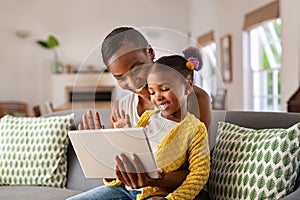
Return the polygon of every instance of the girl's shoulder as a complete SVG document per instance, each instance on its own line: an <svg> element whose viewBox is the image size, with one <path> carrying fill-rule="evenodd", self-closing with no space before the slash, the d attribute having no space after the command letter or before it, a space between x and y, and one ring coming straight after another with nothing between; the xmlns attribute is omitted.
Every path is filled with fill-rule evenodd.
<svg viewBox="0 0 300 200"><path fill-rule="evenodd" d="M146 110L142 115L138 121L137 124L138 127L145 127L148 123L151 117L154 113L158 112L158 110Z"/></svg>
<svg viewBox="0 0 300 200"><path fill-rule="evenodd" d="M188 112L183 122L188 124L187 125L189 128L190 126L194 127L198 127L199 129L203 129L203 127L206 131L206 127L204 123L199 120L199 119L189 112Z"/></svg>

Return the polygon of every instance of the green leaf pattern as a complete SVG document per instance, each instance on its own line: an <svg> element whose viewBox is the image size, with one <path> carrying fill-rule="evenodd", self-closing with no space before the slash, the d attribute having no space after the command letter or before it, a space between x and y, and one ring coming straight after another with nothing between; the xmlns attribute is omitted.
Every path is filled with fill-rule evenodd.
<svg viewBox="0 0 300 200"><path fill-rule="evenodd" d="M0 121L0 170L0 185L43 185L62 188L66 186L67 164L67 157L66 155L69 142L67 134L73 122L74 114L69 115L45 118L21 117L4 116Z"/></svg>
<svg viewBox="0 0 300 200"><path fill-rule="evenodd" d="M273 200L281 198L293 191L297 174L299 170L300 156L300 123L294 125L287 129L270 129L256 130L242 127L232 124L224 122L219 122L218 131L218 136L214 151L212 158L211 168L211 172L208 184L211 195L211 199L216 200L229 200L233 199L254 200Z"/></svg>

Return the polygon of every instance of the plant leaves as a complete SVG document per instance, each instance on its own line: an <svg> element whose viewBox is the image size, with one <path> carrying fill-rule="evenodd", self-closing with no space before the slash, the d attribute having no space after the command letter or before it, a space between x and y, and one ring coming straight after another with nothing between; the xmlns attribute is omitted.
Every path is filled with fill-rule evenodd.
<svg viewBox="0 0 300 200"><path fill-rule="evenodd" d="M41 46L48 49L55 48L53 47L59 46L59 42L58 42L57 38L52 35L49 36L47 41L43 40L37 40L36 42Z"/></svg>
<svg viewBox="0 0 300 200"><path fill-rule="evenodd" d="M58 40L52 35L51 34L48 38L48 47L51 48L58 46L59 44Z"/></svg>
<svg viewBox="0 0 300 200"><path fill-rule="evenodd" d="M48 43L44 41L40 40L39 40L35 42L39 43L38 44L45 48L50 48L48 45Z"/></svg>

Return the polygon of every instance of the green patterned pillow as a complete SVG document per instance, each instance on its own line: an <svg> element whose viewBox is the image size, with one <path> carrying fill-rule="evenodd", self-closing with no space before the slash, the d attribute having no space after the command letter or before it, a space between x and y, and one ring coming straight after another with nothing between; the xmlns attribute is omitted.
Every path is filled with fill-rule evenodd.
<svg viewBox="0 0 300 200"><path fill-rule="evenodd" d="M212 199L217 200L225 200L236 199L253 200L257 199L261 200L266 199L273 200L281 198L292 192L299 169L300 155L300 147L299 143L300 137L300 123L296 124L288 129L270 129L256 130L242 127L228 123L223 122L219 122L218 129L218 136L212 157L211 172L209 180L209 188Z"/></svg>
<svg viewBox="0 0 300 200"><path fill-rule="evenodd" d="M67 149L69 141L67 134L73 122L74 114L69 115L45 118L21 117L5 116L0 119L0 185L42 185L62 188L66 186L67 176Z"/></svg>

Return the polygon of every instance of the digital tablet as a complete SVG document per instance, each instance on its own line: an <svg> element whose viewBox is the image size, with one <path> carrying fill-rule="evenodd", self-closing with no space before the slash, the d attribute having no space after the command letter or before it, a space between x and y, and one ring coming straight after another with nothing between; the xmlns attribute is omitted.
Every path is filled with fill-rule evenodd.
<svg viewBox="0 0 300 200"><path fill-rule="evenodd" d="M145 170L151 178L158 178L156 171L157 167L147 136L145 128L121 128L119 129L107 129L85 130L68 131L70 132L68 134L80 164L86 178L116 178L115 171L115 156L123 153L130 158L130 155L134 153L140 160Z"/></svg>

